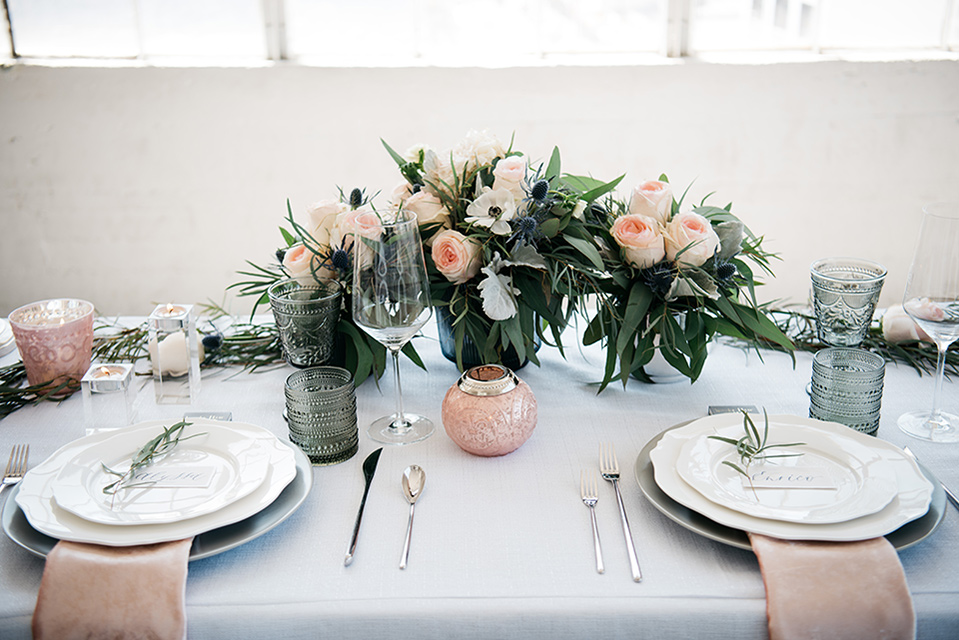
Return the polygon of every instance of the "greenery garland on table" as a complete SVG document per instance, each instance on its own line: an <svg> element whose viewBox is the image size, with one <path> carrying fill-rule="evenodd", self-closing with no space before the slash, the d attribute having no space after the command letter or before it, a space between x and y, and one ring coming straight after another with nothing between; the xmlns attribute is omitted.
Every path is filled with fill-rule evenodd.
<svg viewBox="0 0 959 640"><path fill-rule="evenodd" d="M202 336L206 355L200 367L206 368L238 366L251 371L284 363L276 327L272 322L259 323L234 321L227 334L214 331ZM48 385L24 386L26 375L22 360L0 368L0 419L27 405L49 400L61 401L79 389L79 382L71 380L55 386ZM933 344L918 340L892 341L884 336L881 319L873 322L861 347L880 355L888 362L907 364L920 375L935 372L938 352ZM147 357L147 334L146 323L131 328L121 328L101 321L95 329L93 360L103 362L134 362ZM814 352L826 347L816 336L815 317L807 311L774 309L768 312L781 331L790 337L797 351ZM946 375L959 376L959 341L948 349L946 360ZM783 351L782 347L773 342L758 343L759 348ZM211 305L207 308L217 316L226 313L219 307Z"/></svg>
<svg viewBox="0 0 959 640"><path fill-rule="evenodd" d="M211 321L209 330L202 338L205 356L201 364L202 368L237 366L249 371L284 363L277 330L273 323L258 323L233 320L225 333L218 330ZM46 401L61 401L80 389L79 381L70 380L57 384L25 385L26 373L22 360L0 368L0 419L26 405ZM95 326L92 362L123 362L134 363L148 357L148 334L146 322L134 327L122 327L99 318ZM214 304L205 305L207 316L212 320L227 315L222 308Z"/></svg>
<svg viewBox="0 0 959 640"><path fill-rule="evenodd" d="M905 364L911 367L920 375L925 373L934 374L937 366L938 350L932 342L915 339L907 339L901 340L889 334L883 324L883 318L879 317L873 320L860 348L873 352L883 357L885 361ZM817 333L815 315L806 310L784 309L774 309L769 314L783 332L790 337L797 351L815 352L830 346L820 340ZM950 346L946 353L945 372L946 376L959 376L959 340ZM777 349L776 345L766 344L764 348Z"/></svg>

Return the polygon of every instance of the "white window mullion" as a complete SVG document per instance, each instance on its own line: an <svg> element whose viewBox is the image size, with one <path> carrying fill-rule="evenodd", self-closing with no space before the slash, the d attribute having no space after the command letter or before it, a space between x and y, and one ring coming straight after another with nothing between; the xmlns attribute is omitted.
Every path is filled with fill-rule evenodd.
<svg viewBox="0 0 959 640"><path fill-rule="evenodd" d="M264 22L267 50L267 58L274 61L287 60L288 56L285 13L285 0L262 0Z"/></svg>
<svg viewBox="0 0 959 640"><path fill-rule="evenodd" d="M667 13L665 56L673 58L685 57L689 55L689 45L691 0L667 0Z"/></svg>

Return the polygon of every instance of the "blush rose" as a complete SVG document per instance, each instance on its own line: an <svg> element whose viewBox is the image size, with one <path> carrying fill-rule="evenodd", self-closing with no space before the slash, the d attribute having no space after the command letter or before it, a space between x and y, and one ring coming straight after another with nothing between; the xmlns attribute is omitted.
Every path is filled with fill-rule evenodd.
<svg viewBox="0 0 959 640"><path fill-rule="evenodd" d="M616 242L622 249L624 257L629 264L640 269L652 266L660 261L666 255L664 238L660 232L658 223L652 218L637 214L626 214L616 219L611 228L611 233Z"/></svg>
<svg viewBox="0 0 959 640"><path fill-rule="evenodd" d="M480 271L481 245L475 241L454 230L444 230L434 238L431 250L431 255L438 270L451 282L455 284L462 284L474 277Z"/></svg>

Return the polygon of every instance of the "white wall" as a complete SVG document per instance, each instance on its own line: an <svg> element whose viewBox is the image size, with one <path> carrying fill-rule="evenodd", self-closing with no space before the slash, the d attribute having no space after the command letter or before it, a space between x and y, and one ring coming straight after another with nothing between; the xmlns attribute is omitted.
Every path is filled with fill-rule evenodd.
<svg viewBox="0 0 959 640"><path fill-rule="evenodd" d="M335 196L337 185L389 192L399 178L379 138L400 149L421 141L442 149L453 145L469 128L488 129L536 158L546 159L555 144L562 149L566 170L608 179L627 172L625 186L666 173L678 188L694 180L695 200L714 190L719 206L733 200L734 210L783 257L763 297L803 302L808 294L808 265L817 257L845 254L877 259L890 269L882 303L895 303L901 295L924 203L959 198L959 62L834 62L741 66L690 62L668 66L506 69L332 69L291 66L244 69L6 67L0 76L0 315L31 301L57 296L86 297L105 314L146 314L156 302L221 300L246 258L266 264L281 241L278 230L289 197L298 213L313 200ZM236 312L250 307L228 296L228 303Z"/></svg>

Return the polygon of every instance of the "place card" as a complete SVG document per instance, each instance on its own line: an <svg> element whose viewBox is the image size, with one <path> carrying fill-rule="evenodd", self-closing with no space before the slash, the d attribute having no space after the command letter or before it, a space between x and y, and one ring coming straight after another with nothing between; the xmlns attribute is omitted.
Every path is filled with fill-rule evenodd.
<svg viewBox="0 0 959 640"><path fill-rule="evenodd" d="M809 466L790 466L758 465L748 468L748 477L742 476L743 486L750 489L838 489L838 484L832 473L827 469Z"/></svg>
<svg viewBox="0 0 959 640"><path fill-rule="evenodd" d="M153 465L138 472L131 478L131 484L140 483L150 483L150 488L206 488L210 486L213 480L216 470L215 466L192 466L186 467L179 465L164 469L162 465Z"/></svg>

